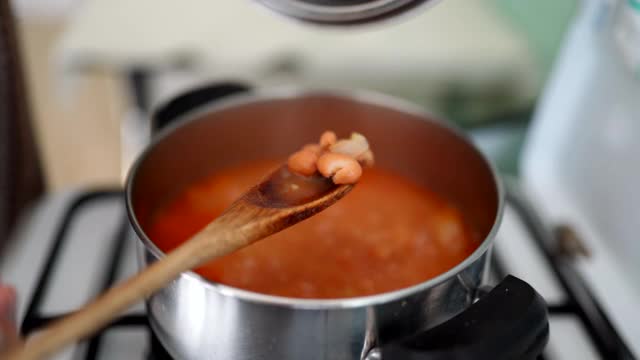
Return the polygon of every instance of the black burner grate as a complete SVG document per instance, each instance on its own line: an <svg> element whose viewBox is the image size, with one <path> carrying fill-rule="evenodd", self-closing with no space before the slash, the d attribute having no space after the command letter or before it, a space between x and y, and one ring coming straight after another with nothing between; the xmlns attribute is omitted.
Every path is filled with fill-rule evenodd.
<svg viewBox="0 0 640 360"><path fill-rule="evenodd" d="M568 314L577 317L581 322L602 359L613 360L634 360L632 354L580 277L570 264L568 259L555 252L553 235L548 231L522 196L514 187L508 191L507 201L520 218L541 251L567 296L567 302L549 304L550 317ZM46 262L39 276L34 294L28 306L21 328L23 334L27 334L65 314L42 314L39 309L47 294L50 283L50 275L58 264L61 250L68 237L69 229L75 218L88 204L123 197L120 190L106 190L81 194L71 201L62 217ZM88 340L88 346L78 348L74 358L91 360L96 359L99 352L103 334L109 329L121 327L136 327L148 330L150 349L146 359L153 360L165 360L171 358L151 331L145 314L124 315L107 326L104 330ZM128 220L123 211L122 220L113 233L108 268L101 280L101 289L105 289L112 285L119 267L129 227ZM493 270L500 278L507 274L497 251L494 251ZM548 357L543 355L540 359Z"/></svg>
<svg viewBox="0 0 640 360"><path fill-rule="evenodd" d="M172 358L166 350L152 331L150 336L151 340L150 352L147 355L147 360L172 360Z"/></svg>
<svg viewBox="0 0 640 360"><path fill-rule="evenodd" d="M44 301L51 283L50 278L59 262L61 250L69 237L68 233L76 217L84 208L93 203L108 200L122 198L124 194L119 190L105 190L84 193L79 195L70 202L61 219L46 261L40 273L34 293L28 306L21 327L21 333L25 335L48 323L61 317L66 314L44 314L40 312L40 306ZM108 263L107 270L100 281L100 290L105 290L113 284L121 261L129 227L128 219L123 209L120 223L114 231L111 241L112 246L108 254ZM98 354L104 332L111 328L126 326L132 326L149 328L146 314L124 315L113 322L100 332L88 340L88 347L77 349L85 354L75 354L74 359L96 359Z"/></svg>

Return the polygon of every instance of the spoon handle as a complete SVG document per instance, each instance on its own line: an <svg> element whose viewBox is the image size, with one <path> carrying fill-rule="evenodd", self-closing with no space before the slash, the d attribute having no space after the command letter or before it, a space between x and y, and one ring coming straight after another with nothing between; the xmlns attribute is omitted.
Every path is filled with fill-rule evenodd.
<svg viewBox="0 0 640 360"><path fill-rule="evenodd" d="M182 273L198 266L205 262L230 253L250 243L256 235L251 232L241 231L231 231L228 220L232 214L227 213L210 224L189 240L185 242L167 255L132 277L110 289L93 301L79 310L64 318L54 322L10 351L7 360L35 360L45 358L65 346L78 340L86 337L106 325L116 316L134 304L164 287ZM0 353L0 358L5 358Z"/></svg>
<svg viewBox="0 0 640 360"><path fill-rule="evenodd" d="M285 207L272 207L273 198L260 190L264 188L270 189L274 187L272 183L262 183L252 189L228 208L224 213L170 253L136 275L107 291L95 300L69 316L54 322L10 351L7 355L0 353L0 358L10 360L37 360L52 354L64 346L86 337L106 325L116 316L134 304L164 287L182 273L219 257L229 254L254 242L295 224L319 212L333 204L351 190L352 184L335 187L332 191L299 206Z"/></svg>

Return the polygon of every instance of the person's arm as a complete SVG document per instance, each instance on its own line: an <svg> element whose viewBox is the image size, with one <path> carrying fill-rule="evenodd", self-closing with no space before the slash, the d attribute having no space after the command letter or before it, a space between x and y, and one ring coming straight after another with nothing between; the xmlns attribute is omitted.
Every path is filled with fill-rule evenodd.
<svg viewBox="0 0 640 360"><path fill-rule="evenodd" d="M13 346L17 344L19 340L18 335L15 316L16 312L16 291L11 287L0 284L0 352L5 349Z"/></svg>

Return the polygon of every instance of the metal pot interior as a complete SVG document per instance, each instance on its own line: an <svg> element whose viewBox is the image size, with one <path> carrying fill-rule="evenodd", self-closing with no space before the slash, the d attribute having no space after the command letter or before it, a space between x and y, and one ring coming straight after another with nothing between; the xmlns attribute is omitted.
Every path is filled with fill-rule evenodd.
<svg viewBox="0 0 640 360"><path fill-rule="evenodd" d="M500 195L494 172L484 158L466 138L442 123L401 102L380 97L370 101L361 96L354 97L323 93L306 93L293 96L250 96L204 108L183 117L182 122L162 133L142 156L130 175L128 194L135 227L144 234L154 211L187 185L228 166L258 159L284 159L303 144L316 141L319 134L326 129L333 129L342 137L353 131L361 132L369 139L376 156L376 165L406 176L444 196L462 211L466 220L481 238L487 238L499 217Z"/></svg>

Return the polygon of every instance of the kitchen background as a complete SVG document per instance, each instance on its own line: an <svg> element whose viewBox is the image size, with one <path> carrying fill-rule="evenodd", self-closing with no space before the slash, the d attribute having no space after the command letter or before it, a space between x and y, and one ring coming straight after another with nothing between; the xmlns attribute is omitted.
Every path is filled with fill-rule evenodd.
<svg viewBox="0 0 640 360"><path fill-rule="evenodd" d="M107 0L13 0L18 19L36 137L44 169L47 189L53 191L80 186L94 186L120 183L122 170L121 122L139 107L131 99L130 74L153 72L155 81L176 83L178 77L184 85L207 79L240 79L262 84L298 83L321 86L370 88L413 100L466 126L475 126L486 122L526 121L548 73L565 31L576 7L576 1L447 0L396 24L342 31L311 28L276 17L250 1L185 0L178 2ZM500 166L514 173L518 146L517 140L503 156ZM161 94L154 98L167 98Z"/></svg>

